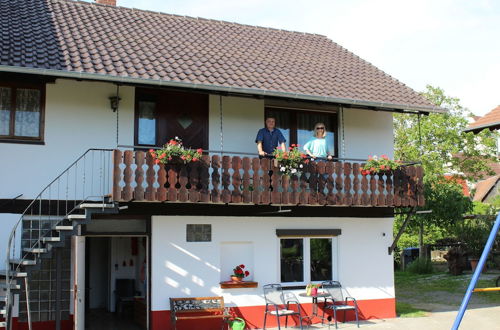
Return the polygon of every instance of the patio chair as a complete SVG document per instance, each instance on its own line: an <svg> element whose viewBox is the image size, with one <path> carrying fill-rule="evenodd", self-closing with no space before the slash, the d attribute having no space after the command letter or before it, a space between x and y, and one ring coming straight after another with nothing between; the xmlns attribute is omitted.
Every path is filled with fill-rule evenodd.
<svg viewBox="0 0 500 330"><path fill-rule="evenodd" d="M352 297L346 296L344 300L342 287L339 281L326 281L322 283L322 287L330 296L325 298L325 305L323 311L323 318L327 308L333 310L334 317L335 321L335 328L338 329L337 322L337 311L344 311L344 323L346 320L346 312L349 310L354 310L356 318L357 326L359 328L358 308L356 299ZM349 305L348 303L349 299L353 301L353 305ZM328 304L328 300L332 300L332 304Z"/></svg>
<svg viewBox="0 0 500 330"><path fill-rule="evenodd" d="M301 308L297 298L293 294L285 295L280 284L269 284L263 286L264 295L266 303L264 319L264 324L263 329L265 329L266 325L267 314L275 315L277 319L278 325L278 329L280 329L280 317L285 316L285 329L287 326L288 316L298 315L300 324L300 329L303 329L302 324ZM293 303L297 305L297 311L289 309L290 307L290 303Z"/></svg>

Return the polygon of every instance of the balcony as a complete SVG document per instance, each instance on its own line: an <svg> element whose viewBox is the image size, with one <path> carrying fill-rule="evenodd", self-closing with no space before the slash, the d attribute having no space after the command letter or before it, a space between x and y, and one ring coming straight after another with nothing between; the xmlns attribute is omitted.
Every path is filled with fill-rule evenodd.
<svg viewBox="0 0 500 330"><path fill-rule="evenodd" d="M285 176L278 173L274 160L234 156L204 155L200 161L187 164L156 165L149 153L142 151L126 151L114 150L113 155L113 176L112 199L118 202L167 202L245 205L331 206L367 207L408 207L423 206L425 202L423 191L423 172L420 166L406 165L392 172L370 176L361 176L362 163L352 162L312 162L305 164L300 175Z"/></svg>

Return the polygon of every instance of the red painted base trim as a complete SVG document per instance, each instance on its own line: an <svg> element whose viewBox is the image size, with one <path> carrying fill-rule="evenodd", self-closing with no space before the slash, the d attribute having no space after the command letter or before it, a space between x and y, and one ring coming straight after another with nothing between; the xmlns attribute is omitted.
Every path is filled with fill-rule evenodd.
<svg viewBox="0 0 500 330"><path fill-rule="evenodd" d="M32 322L32 330L51 330L55 329L55 321L45 321L43 322ZM28 322L19 322L18 317L12 318L12 330L29 330ZM61 320L61 330L73 330L73 320L71 315L69 320ZM4 330L4 327L0 327L0 330Z"/></svg>
<svg viewBox="0 0 500 330"><path fill-rule="evenodd" d="M359 313L360 320L393 318L396 317L396 301L393 297L392 299L384 299L364 300L358 301ZM250 306L246 307L232 307L231 310L235 315L244 319L249 329L258 329L263 327L263 321L265 306ZM217 330L221 328L221 319L206 319L202 320L185 320L177 322L177 330L187 330L200 328L200 322L203 322L203 329L210 330L212 329ZM171 329L170 314L170 310L151 311L151 330L164 330ZM276 317L269 315L266 322L266 327L277 327ZM305 315L312 315L312 304L300 304ZM346 317L347 321L355 320L354 312L347 312ZM298 325L298 317L288 319L290 325ZM338 316L338 321L343 321L343 311ZM316 318L312 323L320 323L321 321ZM283 316L280 321L283 326L285 319ZM322 314L321 307L318 313Z"/></svg>

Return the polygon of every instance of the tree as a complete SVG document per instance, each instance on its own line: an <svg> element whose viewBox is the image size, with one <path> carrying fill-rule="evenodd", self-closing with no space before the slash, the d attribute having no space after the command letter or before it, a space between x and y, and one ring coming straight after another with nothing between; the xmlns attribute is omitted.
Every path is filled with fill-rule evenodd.
<svg viewBox="0 0 500 330"><path fill-rule="evenodd" d="M437 113L432 113L427 116L422 116L403 114L394 114L395 147L395 157L404 161L412 161L417 160L421 161L426 178L442 176L446 173L459 173L469 180L476 181L486 174L493 174L487 162L497 160L495 134L485 129L477 135L464 131L468 124L468 118L472 115L469 111L461 106L458 98L446 96L441 88L428 85L426 91L421 94L439 107L445 108L449 111L443 114Z"/></svg>
<svg viewBox="0 0 500 330"><path fill-rule="evenodd" d="M439 107L445 108L449 111L443 114L433 113L426 116L402 114L394 114L395 150L395 158L404 161L410 161L419 160L424 170L424 185L426 200L426 209L432 210L432 214L418 215L416 221L410 222L409 229L419 232L419 244L422 252L424 232L426 227L433 226L440 228L446 232L450 232L455 223L462 220L462 215L471 210L472 204L469 199L464 197L461 186L454 180L446 179L444 174L460 174L465 178L471 180L478 180L486 173L491 172L487 162L496 159L496 142L493 133L486 130L477 135L464 132L468 124L467 117L471 115L469 111L461 106L458 98L446 96L441 88L428 85L426 91L421 94ZM400 223L401 219L397 219L396 223Z"/></svg>

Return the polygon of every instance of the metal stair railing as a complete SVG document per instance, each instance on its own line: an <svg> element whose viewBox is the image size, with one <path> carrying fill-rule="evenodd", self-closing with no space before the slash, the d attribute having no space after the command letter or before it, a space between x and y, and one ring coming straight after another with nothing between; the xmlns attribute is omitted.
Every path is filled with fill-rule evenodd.
<svg viewBox="0 0 500 330"><path fill-rule="evenodd" d="M11 231L6 250L6 272L5 277L6 287L5 314L6 330L12 330L12 310L14 299L11 288L15 278L12 274L19 271L28 260L34 260L36 265L39 261L42 249L44 245L43 238L52 233L55 227L67 219L68 215L80 209L80 205L85 202L101 202L105 205L106 197L111 193L112 169L112 149L101 149L91 148L81 155L43 189L30 203L21 215ZM17 247L19 251L16 251L17 237L21 243ZM19 259L14 263L17 254L19 252ZM27 231L25 224L29 225Z"/></svg>

